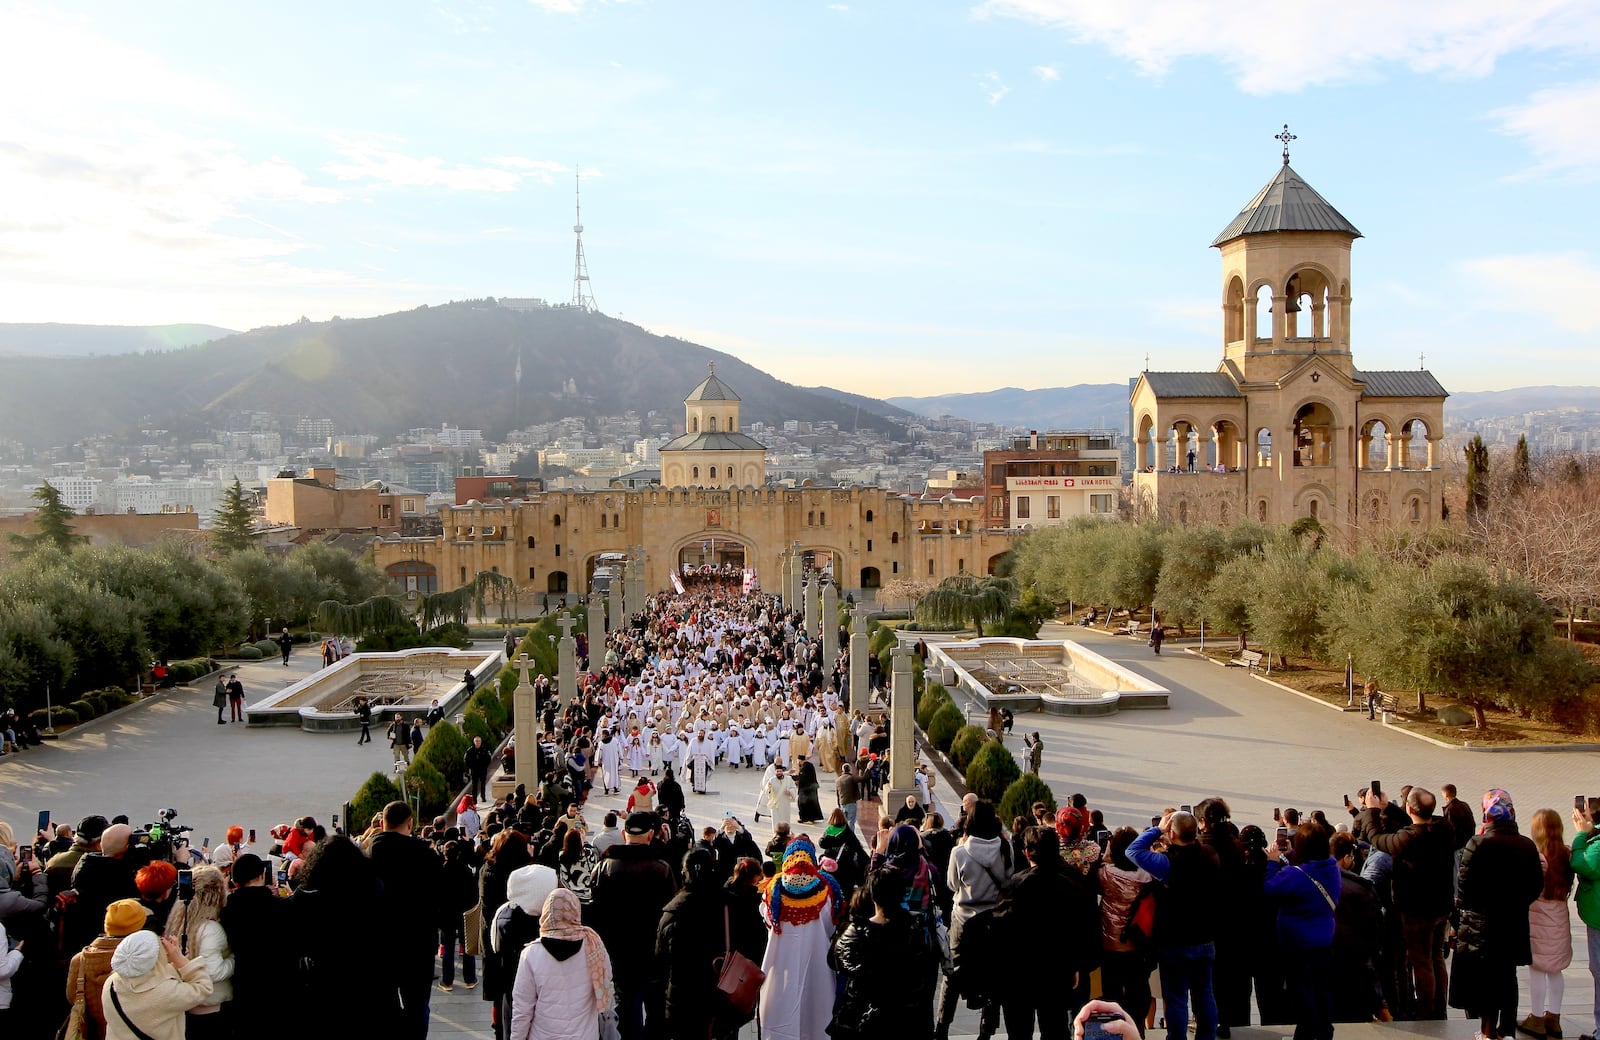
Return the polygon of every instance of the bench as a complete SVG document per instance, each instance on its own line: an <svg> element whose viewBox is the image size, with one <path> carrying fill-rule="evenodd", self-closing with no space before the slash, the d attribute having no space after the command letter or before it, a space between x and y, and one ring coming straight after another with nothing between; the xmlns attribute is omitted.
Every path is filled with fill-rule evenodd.
<svg viewBox="0 0 1600 1040"><path fill-rule="evenodd" d="M1251 671L1255 670L1262 664L1264 657L1262 652L1250 650L1243 650L1227 661L1226 665L1236 665L1244 667Z"/></svg>
<svg viewBox="0 0 1600 1040"><path fill-rule="evenodd" d="M1140 622L1136 620L1130 620L1116 630L1116 634L1136 637L1140 635Z"/></svg>
<svg viewBox="0 0 1600 1040"><path fill-rule="evenodd" d="M1401 711L1397 697L1393 695L1380 693L1378 697L1377 709L1380 714L1400 714Z"/></svg>

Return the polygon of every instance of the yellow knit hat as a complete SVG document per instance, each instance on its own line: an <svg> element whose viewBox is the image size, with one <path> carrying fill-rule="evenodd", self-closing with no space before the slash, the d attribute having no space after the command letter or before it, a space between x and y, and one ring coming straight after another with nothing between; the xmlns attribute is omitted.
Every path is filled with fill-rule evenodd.
<svg viewBox="0 0 1600 1040"><path fill-rule="evenodd" d="M144 927L148 915L146 910L138 900L124 899L113 902L108 906L104 920L104 933L112 937L124 937L138 931Z"/></svg>

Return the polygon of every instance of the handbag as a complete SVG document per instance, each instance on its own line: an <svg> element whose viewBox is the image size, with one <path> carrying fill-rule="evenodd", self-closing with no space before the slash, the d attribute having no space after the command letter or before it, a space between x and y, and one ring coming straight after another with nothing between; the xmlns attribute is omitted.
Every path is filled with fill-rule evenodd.
<svg viewBox="0 0 1600 1040"><path fill-rule="evenodd" d="M732 947L729 909L724 906L725 954L713 961L713 967L718 973L717 986L729 1015L730 1025L741 1026L753 1018L765 977L764 972L753 962Z"/></svg>
<svg viewBox="0 0 1600 1040"><path fill-rule="evenodd" d="M71 1009L65 1022L55 1035L56 1040L83 1040L87 1037L86 1022L86 1006L84 992L84 978L80 975Z"/></svg>

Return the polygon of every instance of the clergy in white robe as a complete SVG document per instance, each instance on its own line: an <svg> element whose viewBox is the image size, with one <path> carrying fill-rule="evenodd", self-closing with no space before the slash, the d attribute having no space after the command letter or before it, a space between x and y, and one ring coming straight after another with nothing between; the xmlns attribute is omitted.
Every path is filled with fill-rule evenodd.
<svg viewBox="0 0 1600 1040"><path fill-rule="evenodd" d="M604 791L608 793L614 791L620 793L620 773L623 750L623 746L621 738L607 731L603 736L597 754L600 777Z"/></svg>

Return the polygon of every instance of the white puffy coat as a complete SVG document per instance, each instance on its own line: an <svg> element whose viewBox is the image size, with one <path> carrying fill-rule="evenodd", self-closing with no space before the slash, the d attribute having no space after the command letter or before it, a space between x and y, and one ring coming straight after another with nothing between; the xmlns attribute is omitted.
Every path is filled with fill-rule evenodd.
<svg viewBox="0 0 1600 1040"><path fill-rule="evenodd" d="M598 1015L583 948L562 962L551 956L542 943L535 941L525 947L520 960L512 994L512 1015L507 1040L599 1040ZM606 975L610 979L609 960Z"/></svg>

